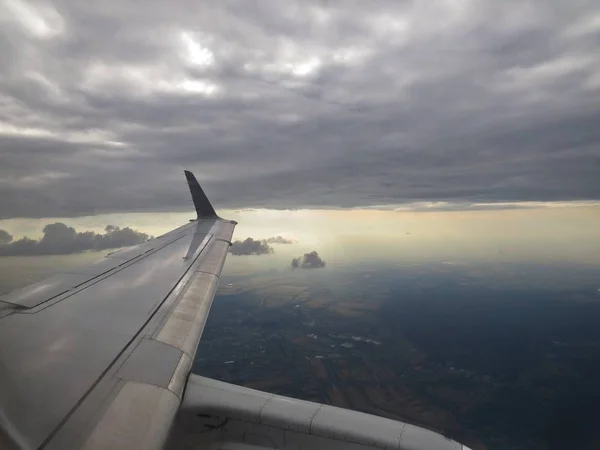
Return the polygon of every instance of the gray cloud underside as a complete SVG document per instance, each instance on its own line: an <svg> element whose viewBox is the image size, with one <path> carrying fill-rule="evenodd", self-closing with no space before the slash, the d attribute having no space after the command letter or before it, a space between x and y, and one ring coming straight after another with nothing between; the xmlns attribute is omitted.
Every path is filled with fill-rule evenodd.
<svg viewBox="0 0 600 450"><path fill-rule="evenodd" d="M293 258L289 266L293 269L301 268L302 269L323 268L326 266L326 262L320 257L316 251L311 251L313 252L303 254L303 257Z"/></svg>
<svg viewBox="0 0 600 450"><path fill-rule="evenodd" d="M91 250L100 250L118 248L140 244L151 238L148 234L139 232L128 227L122 228L112 225L107 225L104 235L90 231L79 232L63 223L53 223L45 226L43 230L44 235L39 241L26 237L13 241L11 236L5 230L0 230L0 256L71 254Z"/></svg>
<svg viewBox="0 0 600 450"><path fill-rule="evenodd" d="M256 240L250 237L249 237L242 241L238 240L234 241L230 247L229 251L234 255L261 255L273 253L274 251L273 249L266 240Z"/></svg>
<svg viewBox="0 0 600 450"><path fill-rule="evenodd" d="M283 244L285 245L292 244L296 243L296 241L289 239L287 239L282 236L276 236L268 238L267 237L266 242L269 244Z"/></svg>
<svg viewBox="0 0 600 450"><path fill-rule="evenodd" d="M13 236L6 231L1 229L0 230L0 244L8 244L13 240Z"/></svg>
<svg viewBox="0 0 600 450"><path fill-rule="evenodd" d="M237 1L168 3L151 1L143 5L112 0L97 3L58 0L51 4L10 0L0 7L0 174L0 218L84 215L112 211L190 209L181 169L194 169L216 207L349 207L432 201L486 203L600 198L600 130L597 119L600 115L600 5L594 0L585 1L421 2L390 1L327 3L315 1L247 2Z"/></svg>

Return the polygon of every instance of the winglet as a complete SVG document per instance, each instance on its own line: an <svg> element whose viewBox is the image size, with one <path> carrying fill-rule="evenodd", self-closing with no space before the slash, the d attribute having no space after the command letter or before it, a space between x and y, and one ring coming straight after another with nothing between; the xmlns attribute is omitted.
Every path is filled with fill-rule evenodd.
<svg viewBox="0 0 600 450"><path fill-rule="evenodd" d="M197 214L199 218L214 218L218 217L213 207L202 189L193 173L185 169L184 171L190 190Z"/></svg>

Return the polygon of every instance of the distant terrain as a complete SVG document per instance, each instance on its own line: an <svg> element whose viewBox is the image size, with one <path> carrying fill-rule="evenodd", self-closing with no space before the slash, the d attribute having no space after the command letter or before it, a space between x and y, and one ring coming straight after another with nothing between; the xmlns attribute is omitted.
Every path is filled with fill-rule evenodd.
<svg viewBox="0 0 600 450"><path fill-rule="evenodd" d="M274 393L341 406L422 425L443 433L478 450L597 450L600 446L596 409L600 401L600 386L597 381L600 370L600 285L598 265L578 263L528 264L443 261L434 263L380 262L329 266L315 270L278 269L249 260L240 262L230 256L197 354L194 369L197 373ZM106 251L71 255L0 257L0 293L102 257Z"/></svg>
<svg viewBox="0 0 600 450"><path fill-rule="evenodd" d="M597 378L600 368L600 299L592 267L496 267L472 269L440 264L431 266L395 268L358 268L317 273L275 273L244 277L224 277L197 354L194 370L203 375L284 395L346 407L429 427L478 449L600 449L600 435L594 417L600 394Z"/></svg>

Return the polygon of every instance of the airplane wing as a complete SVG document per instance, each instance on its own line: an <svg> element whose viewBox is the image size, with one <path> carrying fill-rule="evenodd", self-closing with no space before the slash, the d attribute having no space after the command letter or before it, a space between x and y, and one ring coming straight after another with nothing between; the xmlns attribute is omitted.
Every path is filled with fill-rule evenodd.
<svg viewBox="0 0 600 450"><path fill-rule="evenodd" d="M190 374L193 359L209 312L236 223L219 217L193 175L186 170L186 176L198 217L189 223L146 243L111 253L96 263L70 271L0 297L0 449L230 449L288 448L293 449L356 449L389 448L411 450L468 449L434 432L400 422L338 408L287 398L224 383Z"/></svg>

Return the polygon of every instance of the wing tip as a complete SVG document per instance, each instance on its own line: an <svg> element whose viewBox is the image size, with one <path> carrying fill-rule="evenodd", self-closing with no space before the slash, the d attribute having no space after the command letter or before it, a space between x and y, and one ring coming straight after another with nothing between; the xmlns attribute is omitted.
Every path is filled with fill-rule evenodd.
<svg viewBox="0 0 600 450"><path fill-rule="evenodd" d="M183 170L186 177L198 218L214 218L218 217L212 205L192 172L188 170Z"/></svg>

